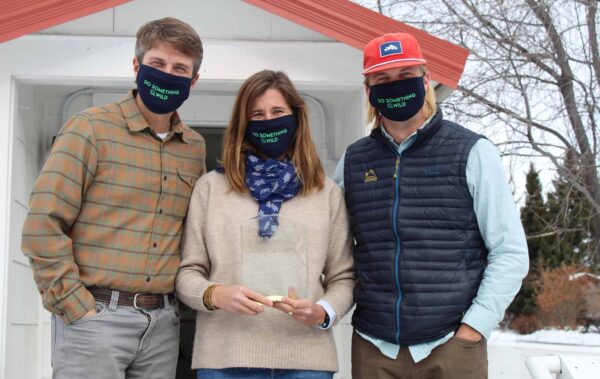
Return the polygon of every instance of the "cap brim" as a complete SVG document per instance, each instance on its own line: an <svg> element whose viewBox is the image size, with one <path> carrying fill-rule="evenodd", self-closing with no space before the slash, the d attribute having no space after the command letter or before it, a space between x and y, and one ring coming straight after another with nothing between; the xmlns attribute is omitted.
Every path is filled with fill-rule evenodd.
<svg viewBox="0 0 600 379"><path fill-rule="evenodd" d="M384 62L371 66L363 70L362 74L365 75L372 73L390 69L395 68L410 66L421 65L426 64L426 60L422 59L414 58L409 59L401 59Z"/></svg>

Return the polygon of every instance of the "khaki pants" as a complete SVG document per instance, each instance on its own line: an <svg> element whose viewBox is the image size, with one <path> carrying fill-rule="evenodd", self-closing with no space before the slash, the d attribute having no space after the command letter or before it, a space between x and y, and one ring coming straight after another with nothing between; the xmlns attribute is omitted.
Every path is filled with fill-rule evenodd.
<svg viewBox="0 0 600 379"><path fill-rule="evenodd" d="M52 314L52 363L54 379L80 379L84 378L105 379L141 378L146 379L169 379L175 377L179 348L179 316L176 304L170 304L163 308L148 310L140 310L130 307L110 305L100 302L96 302L97 315L65 325L60 317Z"/></svg>
<svg viewBox="0 0 600 379"><path fill-rule="evenodd" d="M434 349L428 357L415 364L410 354L408 347L402 346L396 359L391 359L383 355L376 346L363 338L354 331L352 338L352 379L359 379L483 379L488 379L487 343L483 338L477 343L468 342L455 337Z"/></svg>

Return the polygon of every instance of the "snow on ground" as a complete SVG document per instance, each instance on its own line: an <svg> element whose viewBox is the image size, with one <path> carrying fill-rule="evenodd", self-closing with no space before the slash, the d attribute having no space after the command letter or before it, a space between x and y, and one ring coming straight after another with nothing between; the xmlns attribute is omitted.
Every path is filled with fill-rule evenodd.
<svg viewBox="0 0 600 379"><path fill-rule="evenodd" d="M529 335L520 335L512 331L498 329L493 332L488 341L489 379L509 378L514 379L532 379L525 365L526 358L530 356L541 356L550 355L573 356L600 360L600 333L596 332L582 333L578 331L550 330L541 330ZM595 378L591 377L588 379L600 379L600 373Z"/></svg>

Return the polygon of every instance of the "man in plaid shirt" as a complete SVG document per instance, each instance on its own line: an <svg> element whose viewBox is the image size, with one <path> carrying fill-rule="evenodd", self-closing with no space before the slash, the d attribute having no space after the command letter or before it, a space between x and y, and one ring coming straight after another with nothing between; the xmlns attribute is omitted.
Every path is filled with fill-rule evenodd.
<svg viewBox="0 0 600 379"><path fill-rule="evenodd" d="M181 122L176 110L187 98L197 79L203 53L201 39L189 25L173 18L164 18L144 24L138 31L133 66L137 86L123 101L89 109L72 117L61 130L31 194L30 210L23 228L22 249L30 261L44 307L52 313L52 362L54 378L174 378L177 363L179 339L179 316L173 291L174 279L180 260L180 239L193 184L205 170L205 146L203 138Z"/></svg>

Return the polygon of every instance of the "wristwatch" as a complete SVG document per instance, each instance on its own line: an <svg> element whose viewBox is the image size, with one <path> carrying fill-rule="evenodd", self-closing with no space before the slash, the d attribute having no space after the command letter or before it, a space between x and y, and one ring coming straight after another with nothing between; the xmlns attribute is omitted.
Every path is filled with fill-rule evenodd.
<svg viewBox="0 0 600 379"><path fill-rule="evenodd" d="M323 323L319 324L319 327L322 328L327 328L329 324L330 320L329 315L326 311L325 314L325 318Z"/></svg>

